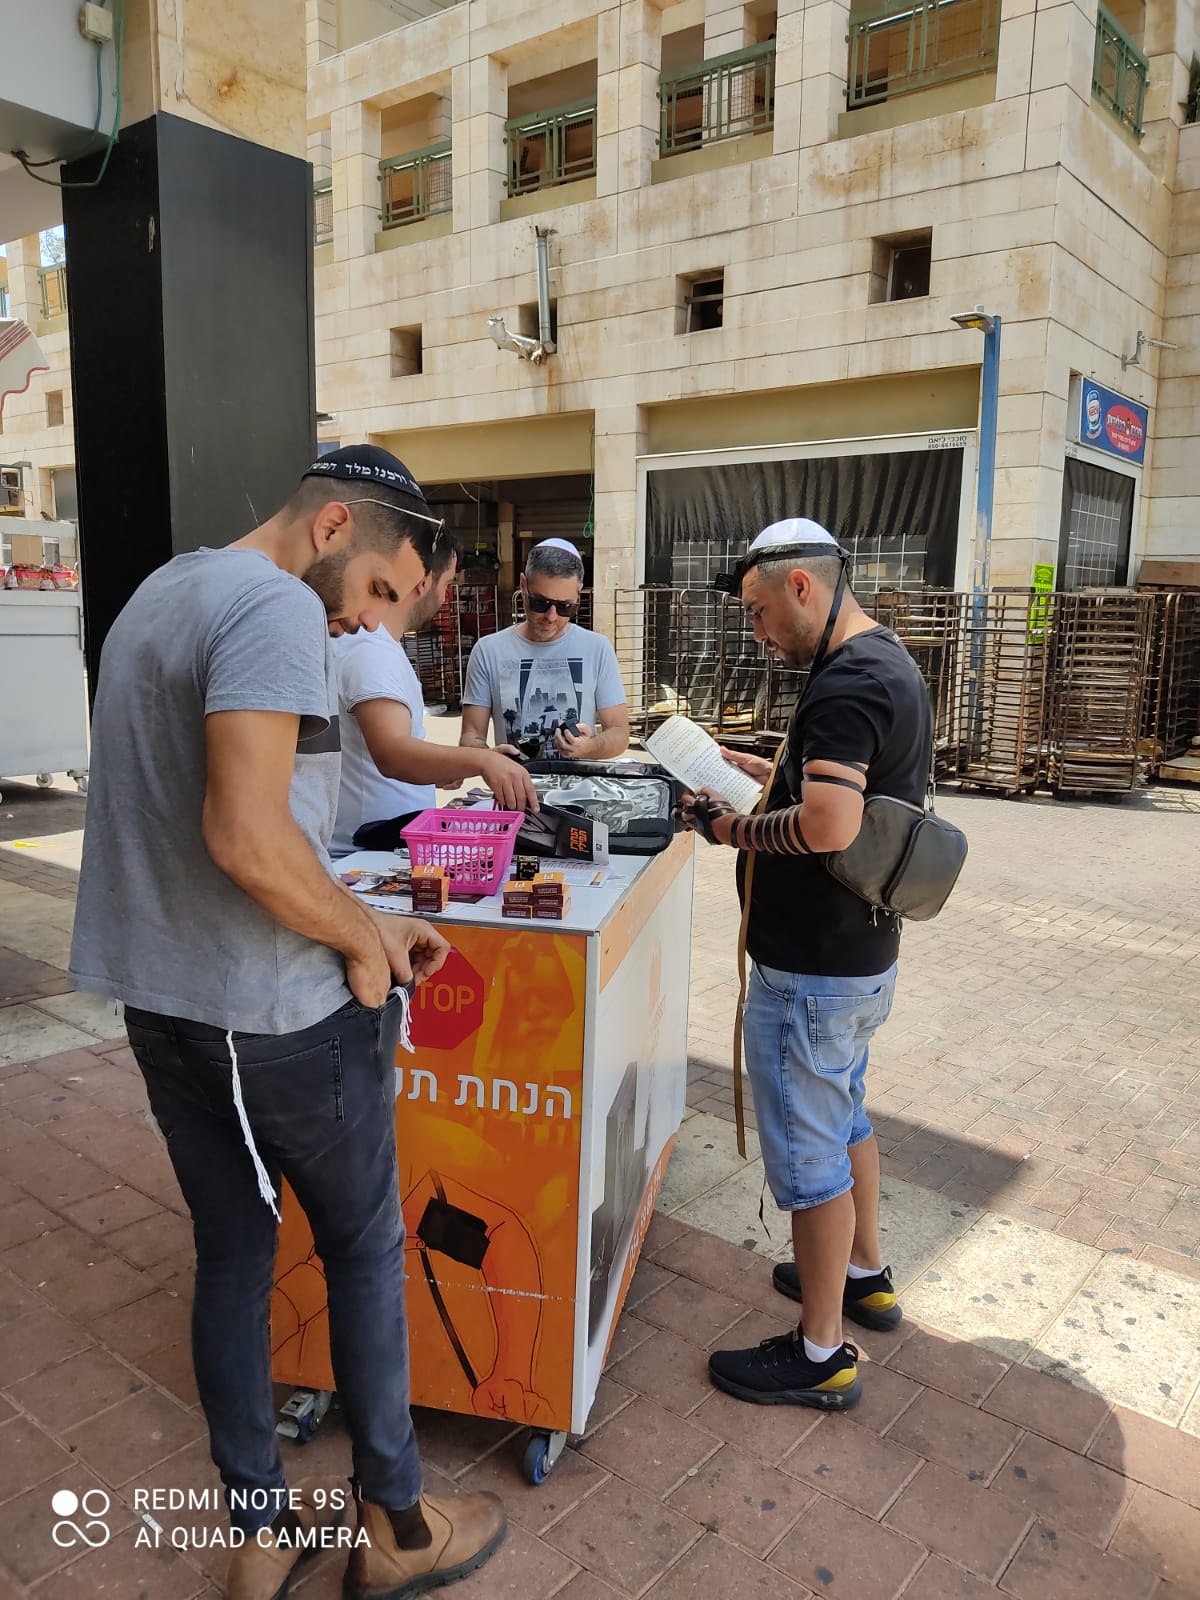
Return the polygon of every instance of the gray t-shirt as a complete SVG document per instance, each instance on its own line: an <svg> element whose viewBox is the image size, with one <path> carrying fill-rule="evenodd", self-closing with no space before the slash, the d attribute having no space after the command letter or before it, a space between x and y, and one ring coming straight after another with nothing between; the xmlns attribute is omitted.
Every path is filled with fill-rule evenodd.
<svg viewBox="0 0 1200 1600"><path fill-rule="evenodd" d="M183 554L153 573L128 601L105 642L93 716L89 796L70 972L78 987L119 998L131 1006L238 1031L276 1035L311 1027L350 999L341 955L281 926L213 863L202 839L202 813L206 784L205 717L227 710L290 712L302 718L289 802L293 816L325 866L336 808L340 770L336 682L324 608L314 592L259 551L226 549Z"/></svg>
<svg viewBox="0 0 1200 1600"><path fill-rule="evenodd" d="M555 757L554 733L569 710L595 731L598 709L625 704L626 696L614 650L607 637L571 624L559 640L545 645L523 639L515 626L478 641L469 658L462 703L491 709L495 744L513 743L520 738L541 738L544 757Z"/></svg>

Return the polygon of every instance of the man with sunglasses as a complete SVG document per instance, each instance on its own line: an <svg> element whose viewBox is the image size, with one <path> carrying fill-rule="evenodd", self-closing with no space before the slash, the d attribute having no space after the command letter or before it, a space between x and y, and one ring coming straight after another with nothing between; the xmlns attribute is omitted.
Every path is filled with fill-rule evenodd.
<svg viewBox="0 0 1200 1600"><path fill-rule="evenodd" d="M629 742L629 721L624 688L612 644L603 636L575 625L585 573L578 550L565 540L551 538L532 548L521 582L526 620L477 643L470 657L464 686L461 745L486 749L490 721L499 750L538 759L611 760L623 754Z"/></svg>
<svg viewBox="0 0 1200 1600"><path fill-rule="evenodd" d="M374 628L429 570L443 529L402 462L372 445L334 451L310 467L290 501L264 523L227 547L182 554L147 577L115 622L103 648L92 727L91 783L71 961L74 984L124 1001L126 1029L194 1225L197 1264L192 1327L195 1377L236 1535L225 1600L275 1600L309 1540L354 1509L344 1480L310 1476L287 1489L275 1428L268 1317L284 1178L307 1215L328 1280L333 1367L353 1450L358 1522L345 1592L349 1600L428 1587L473 1572L502 1541L505 1515L494 1496L426 1497L410 1416L402 1227L394 1118L394 1060L404 1000L392 989L436 974L449 951L445 938L421 920L372 914L334 879L328 851L339 791L338 693L330 638Z"/></svg>

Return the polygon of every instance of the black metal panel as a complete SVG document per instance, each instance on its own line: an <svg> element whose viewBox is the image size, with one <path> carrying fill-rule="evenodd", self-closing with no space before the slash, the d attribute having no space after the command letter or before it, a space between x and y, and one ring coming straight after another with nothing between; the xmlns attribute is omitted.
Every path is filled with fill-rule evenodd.
<svg viewBox="0 0 1200 1600"><path fill-rule="evenodd" d="M148 573L180 551L232 542L280 507L315 453L311 167L305 162L161 112L123 131L99 186L64 189L83 585L90 676L93 685L104 635L130 594ZM99 162L91 157L63 170L68 183L94 178Z"/></svg>
<svg viewBox="0 0 1200 1600"><path fill-rule="evenodd" d="M962 474L962 449L926 450L712 465L649 472L647 485L646 582L703 586L765 527L786 517L807 516L825 525L856 557L855 581L865 594L877 588L951 587L954 580ZM902 568L905 576L898 583L894 571Z"/></svg>

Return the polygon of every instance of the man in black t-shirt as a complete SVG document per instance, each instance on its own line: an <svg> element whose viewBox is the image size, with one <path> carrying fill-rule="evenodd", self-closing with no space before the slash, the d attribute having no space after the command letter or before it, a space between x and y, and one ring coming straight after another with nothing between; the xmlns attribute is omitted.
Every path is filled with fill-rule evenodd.
<svg viewBox="0 0 1200 1600"><path fill-rule="evenodd" d="M811 668L761 814L744 818L711 792L685 801L687 819L711 841L739 849L738 890L745 895L747 854L756 852L746 936L752 965L745 1012L745 1047L767 1180L779 1209L791 1213L795 1263L775 1268L775 1287L804 1306L800 1328L751 1350L718 1352L709 1362L717 1386L747 1401L848 1409L860 1396L856 1349L843 1340L842 1315L870 1328L893 1328L901 1316L889 1270L882 1263L878 1225L879 1155L863 1101L869 1042L891 1009L900 939L899 920L874 908L828 874L822 857L850 846L859 833L866 795L883 794L920 806L928 781L932 735L929 697L918 670L894 633L872 622L846 588L844 555L828 531L808 519L789 519L760 533L738 570L741 603L753 621L755 637L788 665ZM724 752L728 760L765 784L773 767L759 758Z"/></svg>

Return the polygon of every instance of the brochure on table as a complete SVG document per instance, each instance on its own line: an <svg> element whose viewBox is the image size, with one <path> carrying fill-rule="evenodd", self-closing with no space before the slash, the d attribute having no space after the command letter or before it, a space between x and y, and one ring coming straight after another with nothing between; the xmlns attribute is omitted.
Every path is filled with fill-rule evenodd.
<svg viewBox="0 0 1200 1600"><path fill-rule="evenodd" d="M544 871L562 873L570 886L571 906L563 920L536 921L528 926L567 932L593 932L600 928L653 858L639 857L615 857L606 865L546 858L541 864ZM502 915L502 893L474 900L451 900L445 913L434 920L490 926L512 926ZM333 863L341 880L356 872L396 873L408 871L408 855L389 852L357 852ZM358 894L364 903L383 911L404 915L412 915L411 898L406 893L381 896ZM602 879L598 886L592 886L596 878Z"/></svg>

